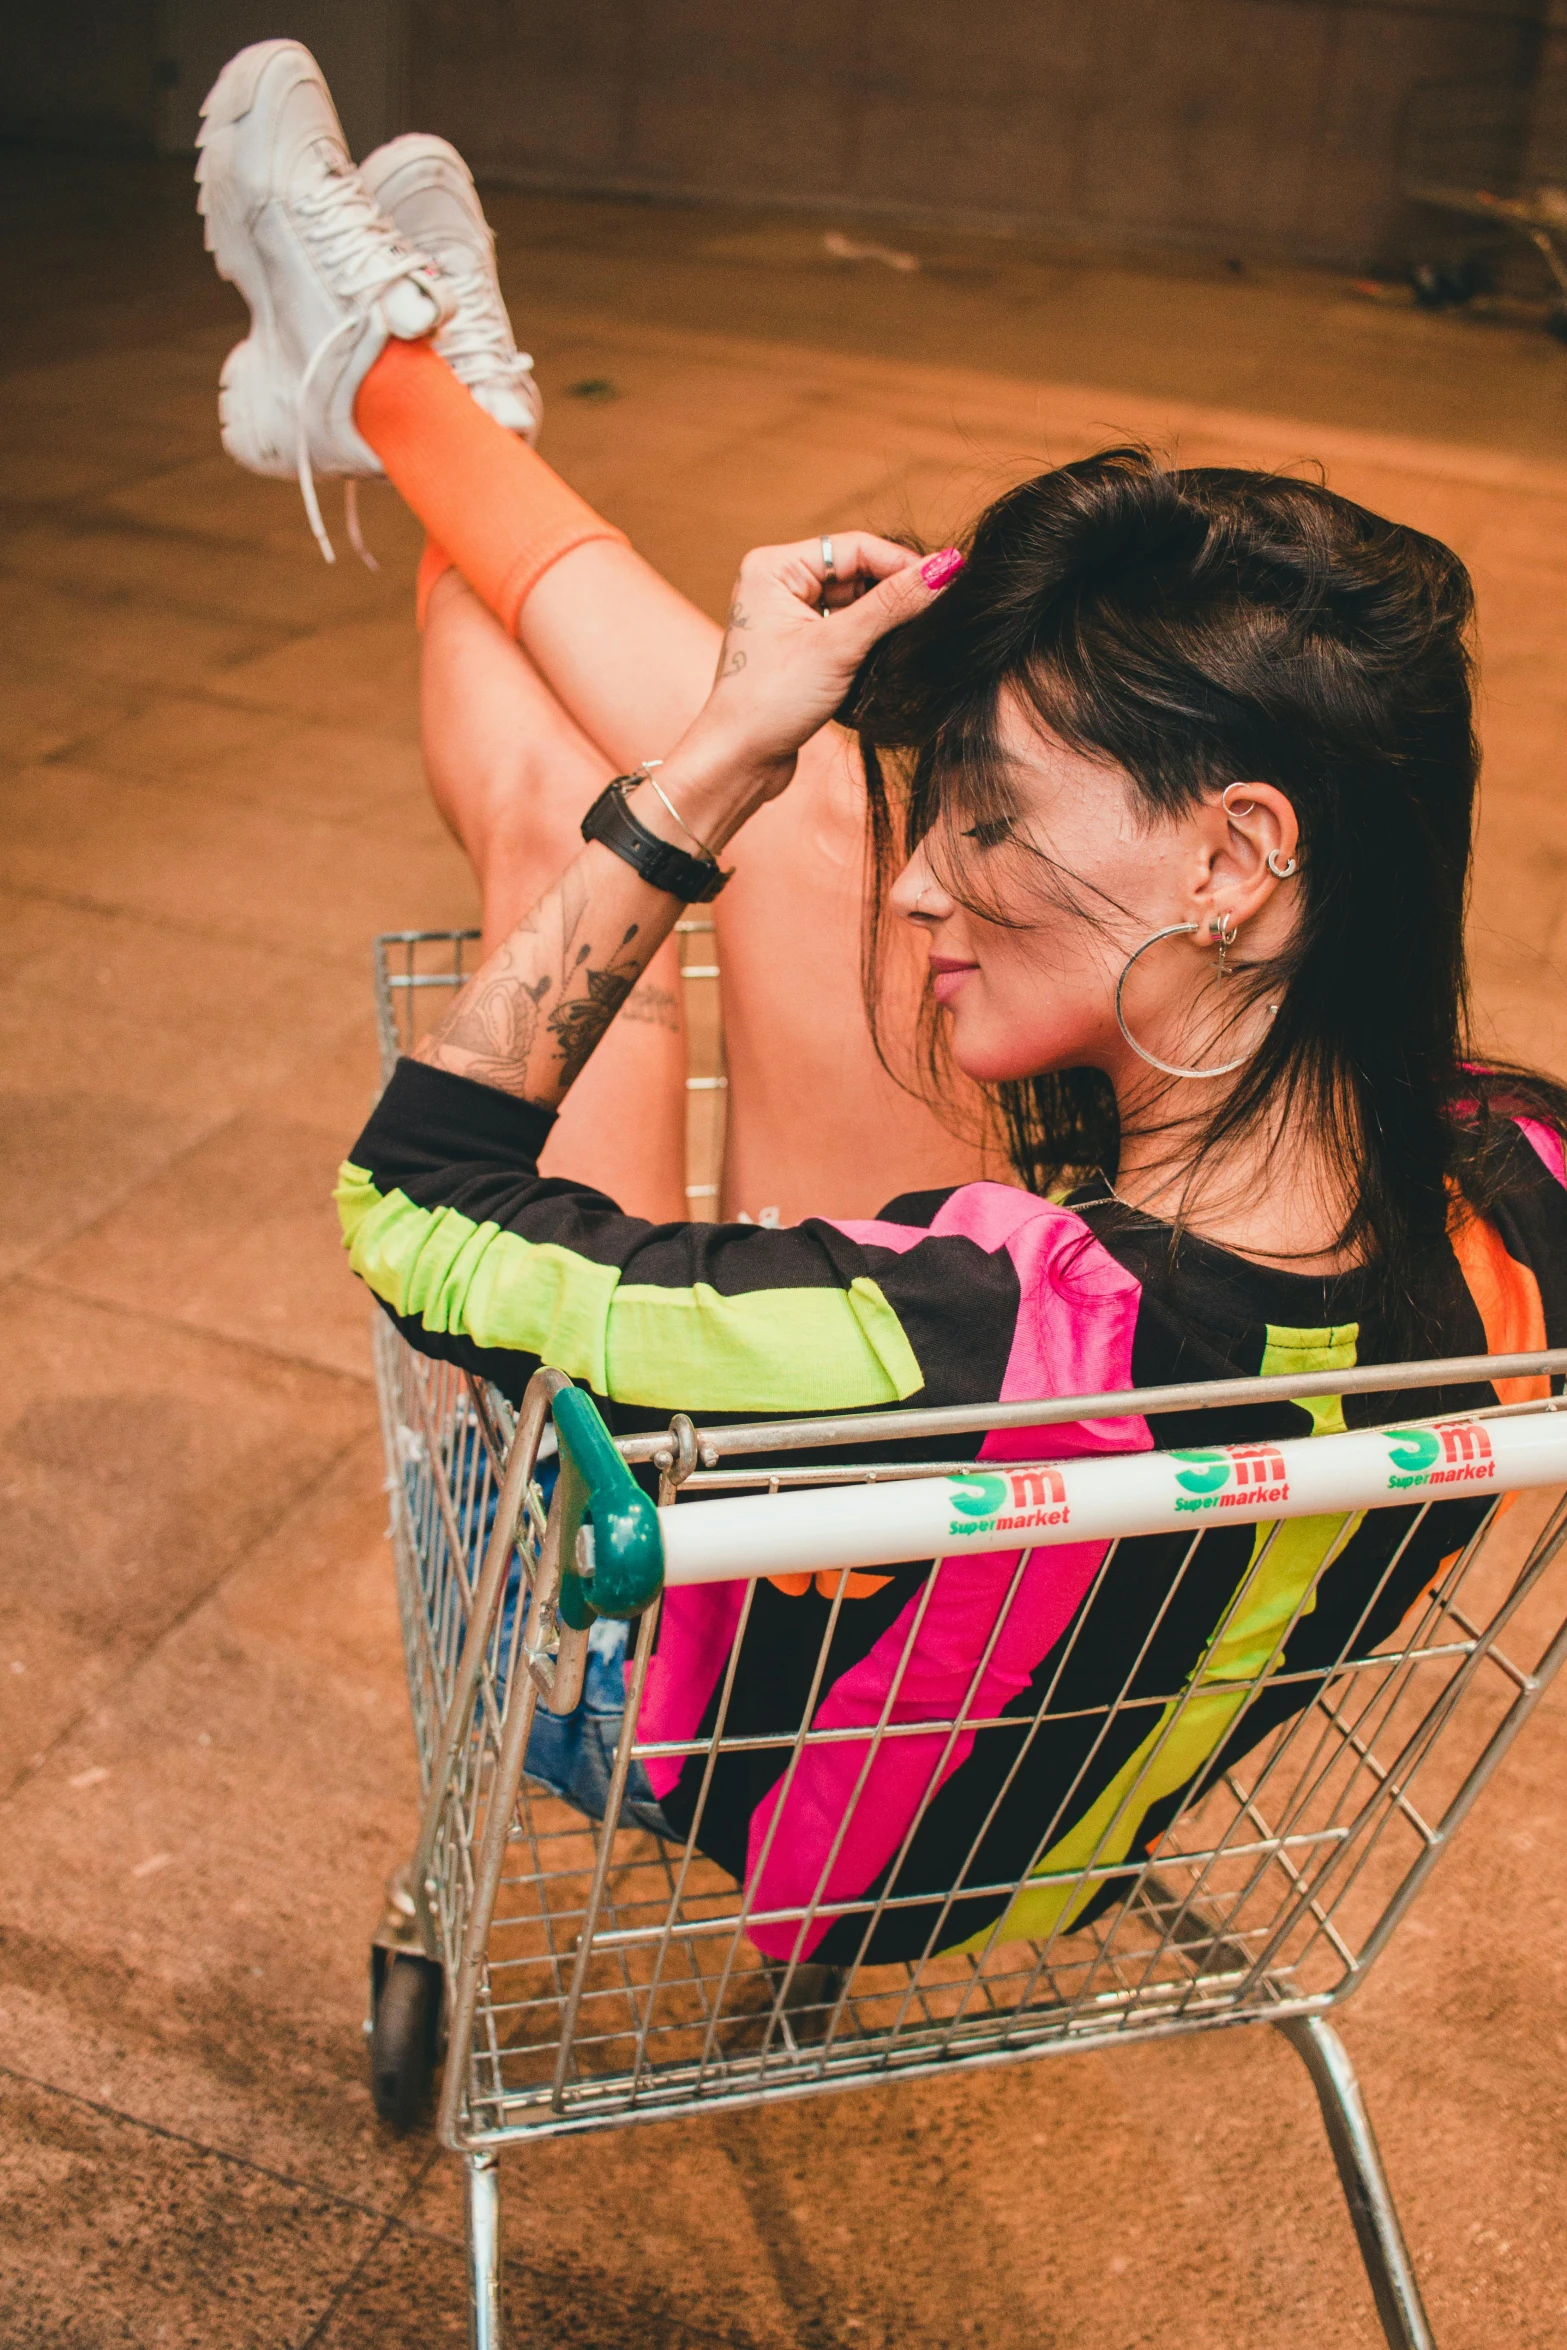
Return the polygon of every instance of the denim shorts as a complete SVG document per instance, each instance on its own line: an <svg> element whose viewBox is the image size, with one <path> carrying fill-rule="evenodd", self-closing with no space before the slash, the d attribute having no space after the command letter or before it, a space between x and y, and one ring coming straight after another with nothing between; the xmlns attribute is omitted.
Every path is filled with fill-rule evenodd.
<svg viewBox="0 0 1567 2350"><path fill-rule="evenodd" d="M594 1820L604 1819L616 1746L623 1725L625 1702L625 1665L629 1628L625 1623L600 1618L590 1629L588 1662L582 1699L572 1713L560 1718L548 1713L541 1702L534 1716L524 1767L528 1777ZM630 1766L619 1824L635 1824L662 1838L679 1841L655 1799L644 1765L634 1760Z"/></svg>
<svg viewBox="0 0 1567 2350"><path fill-rule="evenodd" d="M597 1822L604 1817L625 1704L625 1664L630 1627L624 1623L600 1618L591 1627L583 1697L571 1714L558 1718L538 1704L525 1757L526 1776ZM644 1765L631 1763L620 1819L679 1842L654 1797ZM444 1466L452 1486L460 1491L476 1475L480 1441L475 1423L464 1425ZM514 1556L502 1604L499 1656L509 1660L514 1650L517 1606L522 1598L521 1572ZM497 1497L492 1490L487 1509L471 1531L470 1579L477 1583L494 1517ZM416 1525L421 1516L420 1462L411 1460L405 1471L410 1511ZM539 1481L547 1503L553 1490L556 1463L548 1459L539 1464ZM506 1694L505 1664L497 1674L496 1696L504 1705Z"/></svg>

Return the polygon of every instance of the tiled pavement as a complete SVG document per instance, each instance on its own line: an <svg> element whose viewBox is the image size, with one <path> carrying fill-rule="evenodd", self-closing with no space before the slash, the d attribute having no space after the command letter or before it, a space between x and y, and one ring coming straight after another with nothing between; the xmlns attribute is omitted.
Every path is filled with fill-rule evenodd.
<svg viewBox="0 0 1567 2350"><path fill-rule="evenodd" d="M0 365L0 538L4 1377L0 1611L0 2339L17 2350L417 2348L462 2339L459 2199L429 2136L389 2139L370 2114L358 2028L366 1938L384 1872L407 1848L415 1786L386 1555L363 1305L340 1265L326 1192L372 1084L367 943L378 927L465 919L470 885L421 793L408 585L417 541L388 492L364 500L381 574L319 565L290 490L241 477L216 452L212 389L238 313L204 265L182 174L12 159L0 183L25 275ZM548 451L685 589L715 606L747 541L862 519L939 530L1024 466L1127 433L1177 438L1188 456L1323 457L1334 484L1452 538L1477 571L1485 631L1488 792L1474 916L1481 1005L1499 1044L1567 1069L1567 800L1560 790L1567 354L1516 328L1424 319L1321 281L1100 262L928 239L917 276L829 262L813 224L513 198L499 202L506 270L550 400ZM1248 2034L549 2148L508 2164L509 2288L519 2344L1189 2346L1189 2350L1366 2350L1378 2337L1306 2083L1287 2051ZM1566 2311L1561 1872L1552 1865L1567 1735L1556 1701L1511 1762L1348 2023L1445 2350L1555 2343Z"/></svg>

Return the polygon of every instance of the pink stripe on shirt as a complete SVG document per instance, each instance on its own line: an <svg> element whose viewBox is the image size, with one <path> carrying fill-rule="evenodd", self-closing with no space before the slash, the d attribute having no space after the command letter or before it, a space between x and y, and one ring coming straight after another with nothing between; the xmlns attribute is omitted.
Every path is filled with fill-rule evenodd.
<svg viewBox="0 0 1567 2350"><path fill-rule="evenodd" d="M1015 1549L939 1562L930 1587L915 1594L873 1648L834 1683L817 1709L815 1727L836 1728L993 1715L1020 1692L1067 1627L1106 1552L1103 1542L1050 1548L1031 1558L982 1673L977 1672L1021 1555ZM952 1194L929 1229L930 1237L958 1235L1011 1255L1022 1293L1000 1400L1035 1399L1129 1388L1140 1284L1099 1245L1078 1215L1001 1184L974 1184ZM847 1900L863 1892L891 1862L929 1794L967 1759L973 1731L887 1740L872 1754L872 1738L804 1750L792 1777L770 1792L752 1816L747 1875L753 1909L808 1909L813 1902ZM1146 1421L1129 1419L990 1433L979 1457L999 1460L1150 1448ZM750 1938L770 1957L803 1959L818 1944L832 1920L753 1927ZM885 1241L861 1225L842 1228L873 1246Z"/></svg>

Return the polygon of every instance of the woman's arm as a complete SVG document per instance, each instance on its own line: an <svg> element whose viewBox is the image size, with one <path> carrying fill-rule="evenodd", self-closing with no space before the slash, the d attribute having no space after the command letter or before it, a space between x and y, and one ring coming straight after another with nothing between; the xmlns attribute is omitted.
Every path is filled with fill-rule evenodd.
<svg viewBox="0 0 1567 2350"><path fill-rule="evenodd" d="M840 576L825 592L820 541L756 550L742 567L709 701L658 774L661 791L680 813L677 823L657 790L642 782L632 796L643 827L690 854L693 837L718 853L758 807L788 787L800 746L832 716L870 645L930 601L934 593L909 550L863 534L836 536ZM551 1110L559 1104L681 912L681 900L652 885L604 845L591 841L468 984L416 1057Z"/></svg>

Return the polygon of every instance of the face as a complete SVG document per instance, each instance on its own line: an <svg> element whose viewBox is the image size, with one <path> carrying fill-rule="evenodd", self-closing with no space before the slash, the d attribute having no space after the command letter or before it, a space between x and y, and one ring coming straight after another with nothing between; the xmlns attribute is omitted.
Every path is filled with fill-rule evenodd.
<svg viewBox="0 0 1567 2350"><path fill-rule="evenodd" d="M1124 770L1069 750L1008 695L1000 707L998 733L1012 808L1007 829L921 843L893 887L892 907L926 936L934 996L950 1019L953 1056L964 1073L984 1083L1079 1066L1100 1067L1121 1087L1142 1067L1124 1042L1115 1016L1115 987L1130 953L1154 931L1191 921L1197 930L1150 949L1128 976L1124 1009L1133 1033L1164 1059L1232 1058L1212 1048L1225 1023L1213 922L1226 919L1241 936L1231 961L1278 952L1294 913L1265 862L1270 847L1280 863L1296 853L1295 820L1287 798L1268 785L1235 785L1227 812L1218 793L1174 821L1147 821ZM944 884L945 874L988 911L982 917L960 904Z"/></svg>

